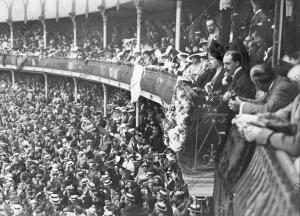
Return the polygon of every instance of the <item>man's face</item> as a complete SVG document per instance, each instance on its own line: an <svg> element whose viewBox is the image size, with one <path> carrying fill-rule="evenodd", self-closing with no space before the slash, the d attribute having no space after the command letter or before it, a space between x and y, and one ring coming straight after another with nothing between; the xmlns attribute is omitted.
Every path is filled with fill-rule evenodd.
<svg viewBox="0 0 300 216"><path fill-rule="evenodd" d="M210 20L209 19L206 23L208 32L211 34L214 33L215 29L215 26L214 21Z"/></svg>
<svg viewBox="0 0 300 216"><path fill-rule="evenodd" d="M223 59L224 67L225 71L230 74L233 74L238 67L239 66L238 62L234 62L232 59L232 56L230 55L225 55Z"/></svg>

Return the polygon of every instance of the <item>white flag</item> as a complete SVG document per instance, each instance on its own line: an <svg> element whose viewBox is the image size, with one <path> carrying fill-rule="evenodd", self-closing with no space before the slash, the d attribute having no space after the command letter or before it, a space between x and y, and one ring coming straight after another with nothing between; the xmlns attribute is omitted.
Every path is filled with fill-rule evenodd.
<svg viewBox="0 0 300 216"><path fill-rule="evenodd" d="M144 68L143 66L136 63L134 65L133 74L131 80L130 91L131 89L131 103L137 102L141 93L141 88L140 84L144 73Z"/></svg>

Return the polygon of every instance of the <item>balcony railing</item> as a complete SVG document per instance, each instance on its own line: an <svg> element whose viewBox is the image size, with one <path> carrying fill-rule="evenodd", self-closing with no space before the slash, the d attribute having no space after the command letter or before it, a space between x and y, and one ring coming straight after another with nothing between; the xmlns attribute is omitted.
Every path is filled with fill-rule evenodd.
<svg viewBox="0 0 300 216"><path fill-rule="evenodd" d="M114 86L130 90L130 84L133 71L133 67L129 65L107 62L91 60L86 62L80 60L61 58L48 58L42 59L38 57L26 56L28 57L20 56L13 56L7 55L5 61L5 66L0 66L3 69L18 69L22 71L28 71L43 72L51 74L70 76L75 76L84 79L107 83ZM157 70L146 68L143 78L141 82L142 95L154 101L167 104L171 102L172 94L176 82L176 78L174 75ZM0 59L3 58L0 54Z"/></svg>

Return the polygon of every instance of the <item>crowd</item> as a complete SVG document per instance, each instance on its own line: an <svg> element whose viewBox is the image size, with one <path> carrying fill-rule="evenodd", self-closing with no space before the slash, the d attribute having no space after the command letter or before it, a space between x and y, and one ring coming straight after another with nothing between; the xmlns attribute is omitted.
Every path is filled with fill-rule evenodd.
<svg viewBox="0 0 300 216"><path fill-rule="evenodd" d="M103 110L98 108L103 107L102 89L96 84L92 85L83 81L79 82L78 97L73 99L74 86L70 80L52 77L49 81L50 96L45 99L43 79L37 75L19 75L17 82L13 87L7 74L1 74L1 93L1 146L1 211L9 215L65 215L73 213L79 215L130 215L177 216L208 214L211 210L205 197L189 197L187 186L183 181L174 152L168 148L168 140L163 135L161 124L164 114L159 106L149 101L144 101L141 106L140 127L135 127L135 108L123 94L114 90L111 99L108 116L103 116ZM175 22L169 19L162 26L147 20L142 27L146 29L141 50L135 50L136 42L133 26L127 39L122 39L122 46L116 42L103 49L100 33L83 31L83 40L78 47L71 47L71 33L59 32L49 38L49 45L47 49L43 49L41 30L24 32L18 36L15 48L10 49L8 35L0 34L1 53L8 54L43 55L45 57L58 56L85 60L94 59L113 62L136 63L178 75L178 81L192 87L197 94L193 102L197 103L214 98L221 100L229 116L227 136L232 125L236 126L242 136L248 141L247 145L258 144L270 149L281 149L295 158L300 156L300 119L299 72L300 56L299 52L287 53L282 59L281 68L271 68L272 50L268 41L269 34L272 30L268 18L258 0L250 0L254 13L250 26L248 35L244 38L233 38L229 44L221 44L220 31L215 20L210 17L205 18L206 30L194 32L190 39L189 34L189 26L195 18L191 17L183 27L182 39L185 43L182 50L176 50L174 42ZM233 147L224 143L216 160L218 165L228 166L228 154ZM118 29L114 29L113 41L118 41ZM299 158L295 164L299 173Z"/></svg>
<svg viewBox="0 0 300 216"><path fill-rule="evenodd" d="M206 206L205 197L190 198L187 188L182 179L174 153L165 145L160 123L164 116L160 106L150 101L144 100L141 105L140 128L135 128L135 108L131 104L127 93L115 89L110 90L109 112L107 117L103 117L103 94L101 85L84 81L78 82L78 92L77 103L73 97L74 87L71 79L59 77L48 76L49 97L45 99L44 90L44 78L40 75L16 73L16 83L12 86L10 73L2 72L0 81L1 93L1 117L0 121L1 163L1 178L0 187L1 191L0 214L17 216L42 215L86 215L90 216L103 215L161 215L197 215L200 211L199 202ZM209 211L203 207L201 211Z"/></svg>

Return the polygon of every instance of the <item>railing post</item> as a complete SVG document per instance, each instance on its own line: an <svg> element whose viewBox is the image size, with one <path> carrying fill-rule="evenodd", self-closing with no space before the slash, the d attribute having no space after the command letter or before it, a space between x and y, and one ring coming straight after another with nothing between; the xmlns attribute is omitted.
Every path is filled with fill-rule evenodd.
<svg viewBox="0 0 300 216"><path fill-rule="evenodd" d="M180 45L181 29L181 20L182 4L182 0L177 0L176 18L176 27L175 44L175 48L176 50L180 50Z"/></svg>
<svg viewBox="0 0 300 216"><path fill-rule="evenodd" d="M45 83L45 88L44 86L45 90L45 98L48 99L48 77L46 73L42 74L44 75Z"/></svg>
<svg viewBox="0 0 300 216"><path fill-rule="evenodd" d="M136 128L140 127L139 126L140 111L140 109L139 98L136 103Z"/></svg>
<svg viewBox="0 0 300 216"><path fill-rule="evenodd" d="M15 86L15 71L13 70L11 70L12 78L12 87L14 90Z"/></svg>
<svg viewBox="0 0 300 216"><path fill-rule="evenodd" d="M142 8L143 0L135 0L135 4L137 12L137 39L136 50L140 51L141 49L141 30L142 14Z"/></svg>
<svg viewBox="0 0 300 216"><path fill-rule="evenodd" d="M103 101L103 105L104 117L108 116L107 115L107 98L108 94L107 87L103 82L102 84L104 97Z"/></svg>
<svg viewBox="0 0 300 216"><path fill-rule="evenodd" d="M77 98L78 86L78 82L76 78L74 77L73 76L74 86L74 98L75 102L77 102Z"/></svg>

